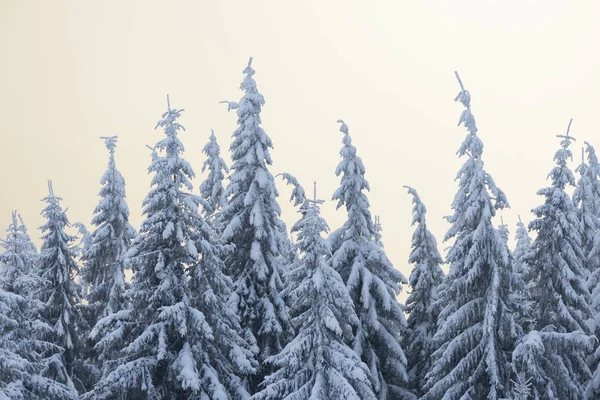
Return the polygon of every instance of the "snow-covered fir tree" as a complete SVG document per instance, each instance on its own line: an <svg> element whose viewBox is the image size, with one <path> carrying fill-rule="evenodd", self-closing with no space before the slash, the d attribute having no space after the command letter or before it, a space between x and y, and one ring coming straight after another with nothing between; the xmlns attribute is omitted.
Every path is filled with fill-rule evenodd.
<svg viewBox="0 0 600 400"><path fill-rule="evenodd" d="M437 320L440 310L440 306L436 301L438 297L438 290L444 275L440 265L444 262L437 248L437 243L432 233L428 230L426 222L426 208L415 189L407 187L409 194L413 196L412 225L416 227L412 237L411 251L408 262L414 265L408 281L412 290L406 301L407 312L409 313L407 320L407 329L403 339L408 365L408 375L411 389L419 396L423 396L422 389L425 385L425 375L431 368L431 355L433 351L431 341L437 329Z"/></svg>
<svg viewBox="0 0 600 400"><path fill-rule="evenodd" d="M125 182L115 163L115 152L117 136L101 137L109 153L108 168L100 180L102 187L99 193L100 200L94 211L92 224L95 228L91 233L83 234L82 256L83 264L81 274L87 302L84 309L84 315L87 321L87 332L93 328L99 320L126 308L126 304L123 294L125 287L125 260L128 249L136 234L135 230L129 223L129 209L125 199ZM103 359L110 358L101 347L92 352L94 341L86 344L86 348L81 357L91 358L92 364L101 369ZM89 387L97 377L90 377ZM86 228L80 225L80 230Z"/></svg>
<svg viewBox="0 0 600 400"><path fill-rule="evenodd" d="M227 165L220 155L220 147L212 129L211 134L209 138L209 142L204 146L203 151L207 158L204 162L202 168L202 172L208 171L208 176L200 185L200 195L205 200L208 207L205 211L205 215L209 216L214 214L224 207L227 200L225 194L225 190L223 186L223 182L225 175L229 173L229 169Z"/></svg>
<svg viewBox="0 0 600 400"><path fill-rule="evenodd" d="M585 153L587 153L587 165L582 159L582 163L578 168L580 176L573 198L579 219L582 224L582 247L585 257L585 265L589 275L587 282L587 287L591 294L591 303L593 315L593 324L592 329L598 340L600 336L600 226L598 218L600 214L600 165L593 146L585 141ZM600 397L600 344L596 340L594 353L587 361L593 375L586 389L586 395L588 399Z"/></svg>
<svg viewBox="0 0 600 400"><path fill-rule="evenodd" d="M357 155L346 124L340 120L341 124L340 130L344 135L342 148L340 152L342 159L336 170L336 175L341 176L341 185L333 195L333 200L337 200L337 208L345 206L348 216L347 220L330 241L333 245L332 265L341 276L348 289L359 319L359 325L351 345L368 367L375 379L374 388L379 399L406 398L413 397L407 389L408 379L406 368L406 359L401 343L401 333L407 328L404 313L405 307L398 302L397 297L401 290L401 284L407 283L406 278L394 267L376 240L377 235L369 207L369 202L364 191L370 188L364 176L365 170L362 161Z"/></svg>
<svg viewBox="0 0 600 400"><path fill-rule="evenodd" d="M515 233L515 247L513 253L513 270L518 276L524 277L528 273L529 269L526 260L530 258L530 254L532 250L532 241L529 235L527 228L519 216L519 221L517 224L517 229Z"/></svg>
<svg viewBox="0 0 600 400"><path fill-rule="evenodd" d="M66 386L43 376L45 364L41 354L47 351L51 353L55 350L53 344L46 341L45 337L52 331L52 327L40 319L39 312L43 304L30 296L39 286L41 281L36 272L37 251L30 239L22 219L13 211L12 222L7 230L6 239L1 241L1 247L5 250L0 255L0 399L30 400L47 399L76 399L77 393Z"/></svg>
<svg viewBox="0 0 600 400"><path fill-rule="evenodd" d="M107 327L116 327L114 331L101 339L99 344L109 347L121 346L121 357L107 362L106 373L87 398L94 399L121 398L197 399L243 399L249 397L235 372L251 373L253 367L248 346L236 335L236 318L225 310L218 312L216 307L222 307L227 293L227 280L218 272L221 267L218 243L214 243L216 235L201 217L199 207L202 198L193 194L190 180L195 176L192 168L182 157L184 147L178 137L178 131L184 128L177 121L182 111L169 106L156 126L164 129L166 137L156 144L149 172L154 173L151 190L143 203L145 219L129 253L135 274L126 295L131 301L131 308L109 315L98 322L93 336ZM192 294L190 285L198 292ZM195 306L204 307L205 313Z"/></svg>
<svg viewBox="0 0 600 400"><path fill-rule="evenodd" d="M600 267L600 259L592 257L590 260L589 256L594 246L595 237L600 230L600 181L598 175L598 161L595 155L594 148L588 144L587 147L589 162L597 164L594 169L591 164L585 162L584 155L584 149L582 149L582 159L575 171L580 174L572 197L577 216L580 222L581 234L581 248L584 254L584 266L590 274Z"/></svg>
<svg viewBox="0 0 600 400"><path fill-rule="evenodd" d="M76 237L68 234L65 230L71 226L65 212L60 205L60 197L55 196L50 180L49 183L49 195L42 200L47 204L41 213L47 221L41 228L43 242L37 272L42 281L34 295L44 304L41 310L42 320L53 328L47 340L56 346L59 351L52 354L46 354L48 364L44 375L73 389L83 390L81 383L75 379L74 363L76 359L79 345L79 333L77 328L81 325L82 316L78 306L81 302L81 290L74 280L79 270L75 257L73 246Z"/></svg>
<svg viewBox="0 0 600 400"><path fill-rule="evenodd" d="M0 255L0 288L4 290L27 298L31 296L39 283L35 269L38 258L38 253L36 247L31 240L27 232L27 229L21 218L16 212L12 212L12 221L7 230L7 235L6 239L1 241L1 246L4 250Z"/></svg>
<svg viewBox="0 0 600 400"><path fill-rule="evenodd" d="M567 167L567 160L571 158L570 144L573 139L567 129L567 135L558 135L561 140L561 146L554 156L555 166L550 173L551 186L537 191L538 195L544 196L544 204L532 210L536 218L529 225L529 229L537 232L537 236L532 245L532 253L526 260L530 268L526 276L529 287L529 295L535 311L535 322L526 336L521 339L514 353L514 360L518 370L531 380L533 397L547 399L584 399L584 391L591 374L585 360L591 349L591 331L587 322L591 318L590 295L586 288L587 272L584 265L584 255L581 246L581 226L573 203L566 191L567 185L576 186L572 171Z"/></svg>
<svg viewBox="0 0 600 400"><path fill-rule="evenodd" d="M485 171L482 158L483 144L477 134L478 129L470 107L471 97L456 74L462 89L455 100L460 101L465 107L458 122L467 128L467 134L458 151L458 156L467 158L456 176L460 186L452 204L453 215L446 218L452 225L445 237L445 241L455 239L446 260L450 265L438 302L442 307L439 318L438 329L433 339L433 344L436 349L433 355L432 367L427 376L424 399L499 399L508 397L510 393L511 371L509 352L512 350L510 332L512 325L510 306L507 302L510 289L510 273L509 252L504 239L491 222L497 211L508 206L506 196L496 185L491 175Z"/></svg>
<svg viewBox="0 0 600 400"><path fill-rule="evenodd" d="M268 358L267 362L275 366L276 371L265 379L265 388L251 398L257 400L298 399L375 399L370 371L346 342L352 339L352 327L357 325L358 321L352 300L340 276L329 264L330 249L326 241L321 235L328 232L328 225L319 214L319 205L323 201L317 201L315 195L315 199L306 201L300 210L302 217L292 228L292 232L297 233L297 245L301 252L300 259L291 266L288 276L287 296L292 304L290 311L297 334L295 338L278 354Z"/></svg>
<svg viewBox="0 0 600 400"><path fill-rule="evenodd" d="M48 366L55 367L60 355L56 354L45 359L43 354L51 354L57 350L53 343L44 340L52 331L52 327L39 319L38 309L41 304L30 298L0 289L0 399L13 400L74 400L78 398L77 390L44 375Z"/></svg>
<svg viewBox="0 0 600 400"><path fill-rule="evenodd" d="M254 394L269 371L263 360L279 353L294 335L285 303L280 293L283 288L281 261L289 248L285 225L280 218L280 207L276 200L278 195L273 176L269 170L272 160L268 150L273 147L271 140L261 126L260 112L264 102L263 96L257 91L251 60L243 72L246 76L241 85L244 94L239 103L229 103L229 109L237 109L238 127L233 134L233 141L230 147L233 162L226 191L228 202L220 213L216 223L224 228L223 237L226 243L234 245L234 250L226 259L227 272L234 279L234 312L239 316L245 339L256 347L259 365L258 373L249 379L249 390Z"/></svg>

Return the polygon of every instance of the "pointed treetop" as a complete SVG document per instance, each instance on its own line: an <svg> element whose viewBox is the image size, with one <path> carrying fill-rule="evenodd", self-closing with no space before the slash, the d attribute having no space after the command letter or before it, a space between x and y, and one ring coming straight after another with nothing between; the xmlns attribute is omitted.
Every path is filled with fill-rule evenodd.
<svg viewBox="0 0 600 400"><path fill-rule="evenodd" d="M522 221L519 213L518 217L519 223L522 223Z"/></svg>
<svg viewBox="0 0 600 400"><path fill-rule="evenodd" d="M209 138L212 141L216 141L216 136L214 135L214 131L211 127L211 134Z"/></svg>
<svg viewBox="0 0 600 400"><path fill-rule="evenodd" d="M323 204L324 202L324 200L318 200L317 197L317 181L314 181L314 187L313 200L307 200L308 202L313 204L314 205Z"/></svg>
<svg viewBox="0 0 600 400"><path fill-rule="evenodd" d="M570 144L571 141L577 140L573 137L569 135L570 131L571 124L573 120L572 117L569 122L566 133L563 135L555 135L559 138L562 138L561 145L563 148L567 148Z"/></svg>
<svg viewBox="0 0 600 400"><path fill-rule="evenodd" d="M253 59L253 57L250 57L246 68L244 69L243 73L249 75L247 76L251 76L254 75L255 71L251 66Z"/></svg>
<svg viewBox="0 0 600 400"><path fill-rule="evenodd" d="M101 136L100 139L104 140L105 145L108 150L109 150L111 154L113 154L116 147L116 143L118 138L118 136Z"/></svg>
<svg viewBox="0 0 600 400"><path fill-rule="evenodd" d="M167 94L167 102L168 110L171 111L170 105L170 101L169 94Z"/></svg>
<svg viewBox="0 0 600 400"><path fill-rule="evenodd" d="M337 122L340 123L341 123L340 130L340 131L346 135L350 134L349 133L348 127L345 122L341 119L338 119Z"/></svg>
<svg viewBox="0 0 600 400"><path fill-rule="evenodd" d="M55 197L53 189L52 181L51 180L47 180L48 184L49 196L47 196L53 198Z"/></svg>
<svg viewBox="0 0 600 400"><path fill-rule="evenodd" d="M459 120L458 125L459 127L463 123L466 128L471 135L476 135L478 130L476 124L475 119L471 112L470 105L471 97L469 91L465 89L462 81L457 71L455 71L455 75L458 81L461 88L461 92L455 97L454 101L460 101L466 109L462 113Z"/></svg>
<svg viewBox="0 0 600 400"><path fill-rule="evenodd" d="M16 210L12 212L13 227L16 229L17 227L17 212Z"/></svg>

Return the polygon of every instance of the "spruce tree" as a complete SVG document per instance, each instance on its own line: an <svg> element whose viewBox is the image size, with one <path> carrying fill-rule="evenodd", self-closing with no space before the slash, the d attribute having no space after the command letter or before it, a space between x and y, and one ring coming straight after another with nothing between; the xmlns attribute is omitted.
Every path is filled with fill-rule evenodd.
<svg viewBox="0 0 600 400"><path fill-rule="evenodd" d="M485 171L482 158L483 144L477 134L478 130L470 106L471 97L456 74L462 89L455 100L460 101L465 107L458 122L467 128L467 134L458 151L459 157L467 157L457 176L459 188L452 204L453 215L447 218L452 225L445 237L445 241L455 240L448 253L449 272L445 279L439 302L442 307L439 318L438 329L433 339L435 349L432 367L427 376L424 399L499 399L508 397L510 390L511 367L508 353L512 350L510 332L513 323L510 317L511 311L508 299L510 288L510 272L509 253L504 238L492 224L492 219L498 210L508 207L506 196L496 185L491 175Z"/></svg>
<svg viewBox="0 0 600 400"><path fill-rule="evenodd" d="M52 332L52 327L40 319L39 312L43 304L31 296L42 282L36 272L37 251L30 239L25 226L20 216L18 222L16 211L12 213L12 223L7 230L7 238L0 243L5 252L0 254L0 398L5 399L41 400L46 399L73 399L77 397L77 392L62 384L42 376L46 364L42 357L42 353L55 351L55 346L44 339Z"/></svg>
<svg viewBox="0 0 600 400"><path fill-rule="evenodd" d="M61 198L54 195L52 184L49 180L49 195L42 200L47 203L41 214L48 220L41 228L43 241L37 272L42 282L35 293L35 297L44 303L41 310L41 319L53 329L46 341L53 343L60 351L56 353L51 351L45 353L48 364L44 374L49 378L66 385L71 389L84 390L80 382L74 378L75 373L74 366L79 348L79 333L77 327L81 325L82 316L78 306L81 302L81 290L74 280L75 276L79 271L73 248L73 243L77 237L68 234L65 230L71 226L65 212L60 205Z"/></svg>
<svg viewBox="0 0 600 400"><path fill-rule="evenodd" d="M436 240L432 233L428 230L426 222L426 208L415 189L407 187L409 194L413 196L412 225L416 227L412 237L411 251L408 262L414 265L409 280L411 291L406 301L408 315L407 322L407 329L403 339L408 365L410 388L419 396L423 396L422 389L425 385L425 375L431 368L432 340L437 328L437 319L441 308L436 302L438 296L437 292L444 275L440 265L443 261L438 251Z"/></svg>
<svg viewBox="0 0 600 400"><path fill-rule="evenodd" d="M182 111L169 107L156 126L164 129L166 137L156 144L149 172L154 173L151 190L143 203L145 219L129 253L135 274L126 295L131 301L131 308L109 315L98 322L95 333L111 327L116 328L99 341L110 348L121 345L121 357L107 362L106 373L87 398L94 399L119 398L138 398L183 399L202 398L221 399L249 397L226 362L238 366L246 373L253 370L250 362L242 348L244 343L234 336L237 322L226 312L217 312L227 294L223 288L227 283L219 273L219 249L213 247L214 233L202 218L199 211L200 197L189 193L193 190L190 181L194 176L192 168L182 157L184 147L178 137L178 131L184 129L177 121ZM203 313L199 306L214 314ZM197 293L192 293L190 287L196 288ZM216 282L219 286L210 288ZM221 320L223 316L231 318Z"/></svg>
<svg viewBox="0 0 600 400"><path fill-rule="evenodd" d="M581 246L584 256L583 263L589 275L600 266L598 259L589 256L594 246L595 237L600 230L600 195L600 182L597 175L598 171L589 164L585 162L584 155L584 149L582 149L582 158L581 162L575 171L579 173L579 178L572 196L573 204L576 210L576 214L580 223L581 235ZM595 158L595 151L588 143L588 158ZM594 162L594 160L589 161Z"/></svg>
<svg viewBox="0 0 600 400"><path fill-rule="evenodd" d="M517 368L532 382L532 393L535 398L554 399L581 399L591 374L585 360L591 349L591 330L586 322L591 318L590 295L586 288L587 272L583 263L584 255L581 245L581 227L573 202L565 190L568 185L575 186L574 176L566 164L571 155L569 147L573 139L567 129L567 135L557 135L561 140L561 147L554 156L556 165L549 174L552 183L550 187L541 189L537 193L545 199L543 205L532 210L536 218L529 225L529 229L537 232L537 236L532 245L532 253L527 260L530 269L526 277L529 284L529 295L536 311L535 323L519 344L514 355Z"/></svg>
<svg viewBox="0 0 600 400"><path fill-rule="evenodd" d="M300 209L302 217L292 228L292 232L297 233L297 245L301 253L300 259L291 266L288 276L287 296L292 304L291 311L297 335L279 354L269 357L266 361L275 366L276 371L265 379L265 388L251 398L257 400L298 399L375 399L372 387L372 377L367 367L353 350L344 341L352 339L352 327L357 325L358 321L352 300L340 276L329 264L330 250L326 241L321 235L328 232L328 225L319 214L319 205L323 201L319 201L315 199L306 201Z"/></svg>
<svg viewBox="0 0 600 400"><path fill-rule="evenodd" d="M517 229L515 235L516 244L513 253L514 262L513 267L514 272L521 277L526 276L529 270L526 260L530 258L530 254L532 250L532 242L525 224L521 220L519 215L519 221L517 224Z"/></svg>
<svg viewBox="0 0 600 400"><path fill-rule="evenodd" d="M596 314L600 313L600 227L597 226L593 240L590 236L594 234L590 229L584 235L586 239L581 239L585 249L589 250L586 255L586 266L590 274L587 284L592 296L592 305ZM596 218L600 217L600 165L593 146L585 141L586 146L585 151L587 154L587 167L586 172L589 189L587 195L587 207ZM594 226L596 222L587 223L588 226ZM596 326L600 326L600 321L598 321ZM595 221L594 216L590 220Z"/></svg>
<svg viewBox="0 0 600 400"><path fill-rule="evenodd" d="M125 257L131 242L135 237L136 232L129 222L129 209L126 202L125 181L115 165L115 152L117 136L102 137L109 152L108 168L100 180L102 187L99 194L101 199L95 209L92 224L95 228L91 233L89 249L83 252L84 267L82 269L82 277L89 290L87 297L89 313L89 323L93 328L98 320L112 313L116 313L126 307L123 292L125 288L124 270L126 269L125 262Z"/></svg>
<svg viewBox="0 0 600 400"><path fill-rule="evenodd" d="M270 138L262 128L260 115L264 100L263 96L258 92L250 60L243 72L246 76L241 85L244 94L239 103L229 103L229 109L237 109L238 127L233 134L233 142L230 147L233 162L226 191L228 202L220 213L217 223L224 228L223 237L226 243L234 246L234 250L226 259L227 272L234 280L233 310L239 316L245 339L255 347L259 368L256 375L249 379L249 391L254 394L269 371L264 362L268 357L279 353L294 335L285 303L280 293L283 288L281 261L289 246L285 225L280 218L280 207L276 200L278 195L273 176L269 170L272 160L268 150L273 147Z"/></svg>
<svg viewBox="0 0 600 400"><path fill-rule="evenodd" d="M31 296L37 287L39 283L36 272L36 264L39 258L36 247L31 240L27 232L27 229L21 218L16 212L12 212L12 224L8 226L6 240L2 240L1 247L5 250L0 255L0 288L4 290L27 298Z"/></svg>
<svg viewBox="0 0 600 400"><path fill-rule="evenodd" d="M342 148L340 152L342 159L336 170L336 175L341 176L341 185L333 195L333 199L338 201L337 208L345 206L348 218L342 227L333 234L336 239L330 241L333 245L332 265L341 276L348 289L360 322L351 345L374 376L375 382L374 388L379 399L413 397L407 389L408 379L406 368L406 359L401 343L400 335L406 329L405 308L398 302L397 298L406 279L392 264L376 240L376 232L367 197L363 190L369 190L369 185L364 176L365 169L352 144L347 125L342 120L340 130L344 135Z"/></svg>
<svg viewBox="0 0 600 400"><path fill-rule="evenodd" d="M81 249L83 265L81 274L87 302L83 309L86 320L86 337L101 319L128 307L123 294L125 287L126 254L136 232L129 222L129 209L125 199L125 181L116 167L115 160L116 136L101 138L109 152L108 168L100 180L102 187L99 193L101 199L95 209L92 224L96 229L89 233L83 224L77 224L83 237ZM86 387L91 388L100 375L103 361L112 358L101 345L95 350L96 340L89 340L80 355L82 365L80 369L87 369L89 377Z"/></svg>
<svg viewBox="0 0 600 400"><path fill-rule="evenodd" d="M209 138L209 142L204 146L203 151L207 158L204 162L202 168L202 172L208 171L208 176L200 185L200 195L205 200L207 207L204 215L211 216L223 208L227 200L225 194L225 190L223 186L223 182L225 175L229 173L229 169L224 161L220 156L220 148L213 130L211 128L211 134Z"/></svg>

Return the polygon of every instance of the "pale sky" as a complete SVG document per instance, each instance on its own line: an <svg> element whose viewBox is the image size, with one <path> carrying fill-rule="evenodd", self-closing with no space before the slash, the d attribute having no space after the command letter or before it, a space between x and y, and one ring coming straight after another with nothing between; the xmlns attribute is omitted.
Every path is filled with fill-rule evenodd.
<svg viewBox="0 0 600 400"><path fill-rule="evenodd" d="M179 136L186 147L185 157L196 170L195 192L203 177L200 172L204 156L201 151L213 127L226 161L230 162L228 149L237 118L219 100L239 101L242 71L252 55L257 85L266 100L262 115L263 127L274 143L272 173L290 172L308 189L318 180L318 197L327 200L322 211L333 230L342 224L347 214L329 201L340 181L334 174L343 140L336 119L345 119L366 171L372 214L381 216L385 248L394 265L409 277L411 201L402 185L415 186L428 208L428 222L443 252L442 239L449 226L445 219L458 186L454 180L462 161L455 154L466 132L456 125L463 106L452 101L460 89L452 71L458 70L472 97L472 107L485 148L483 157L486 169L505 192L512 208L502 213L513 237L518 213L526 221L532 220L530 210L542 202L535 192L548 184L545 179L553 164L552 158L570 118L574 118L571 133L575 138L573 169L578 164L584 139L600 148L600 1L530 1L518 0L488 1L317 1L32 1L0 0L0 108L2 112L0 172L0 232L8 226L12 209L20 213L39 247L42 199L47 193L46 180L51 179L71 222L90 224L108 154L99 136L118 135L117 166L126 179L131 221L137 229L141 221L141 203L150 188L148 148L163 137L162 131L153 129L165 108L167 92L174 107L186 109L180 121L187 130ZM290 227L298 217L287 201L291 190L278 180L284 222Z"/></svg>

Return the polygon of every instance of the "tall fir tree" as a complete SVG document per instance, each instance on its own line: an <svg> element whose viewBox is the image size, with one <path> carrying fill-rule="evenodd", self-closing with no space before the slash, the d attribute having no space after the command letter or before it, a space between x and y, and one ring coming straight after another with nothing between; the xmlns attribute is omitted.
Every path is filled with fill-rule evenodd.
<svg viewBox="0 0 600 400"><path fill-rule="evenodd" d="M405 307L398 302L397 297L401 290L401 284L407 283L406 278L394 267L376 240L377 234L369 208L369 202L364 191L369 189L369 185L364 176L365 170L362 161L357 155L349 134L347 125L342 120L340 130L344 135L342 148L340 152L342 159L336 170L336 175L341 177L341 184L334 194L332 199L338 201L337 208L345 206L349 218L338 231L333 233L334 239L330 241L333 245L332 265L341 276L348 289L359 319L359 325L352 346L375 378L374 388L379 399L396 398L412 398L411 393L407 390L408 378L406 367L407 362L401 343L401 334L406 328L406 321L404 315Z"/></svg>
<svg viewBox="0 0 600 400"><path fill-rule="evenodd" d="M440 306L436 301L438 297L438 290L444 275L440 265L444 262L438 250L436 240L432 233L428 230L426 222L426 208L415 189L407 187L409 194L413 196L412 225L416 227L412 237L411 251L408 262L414 265L409 278L409 284L412 290L406 301L408 315L406 332L403 338L404 347L406 351L408 374L411 389L420 397L424 394L422 390L426 383L425 375L431 368L431 357L433 350L431 341L437 329L437 319L440 312Z"/></svg>
<svg viewBox="0 0 600 400"><path fill-rule="evenodd" d="M102 187L99 193L101 199L95 209L92 224L96 229L88 233L83 224L79 224L80 231L83 236L81 253L83 264L81 275L87 302L83 309L86 320L86 337L95 326L100 319L127 308L124 296L125 284L126 255L130 245L136 234L135 230L129 222L129 209L126 202L125 181L115 164L115 153L117 136L101 137L109 153L108 168L100 180ZM82 369L87 369L89 378L86 387L91 388L101 374L103 361L112 357L101 345L94 349L96 341L92 340L85 343L85 349L81 353Z"/></svg>
<svg viewBox="0 0 600 400"><path fill-rule="evenodd" d="M220 148L213 130L211 128L211 134L209 138L209 142L203 147L203 152L207 157L202 166L202 172L208 171L208 176L200 185L200 195L205 200L207 207L205 210L205 216L211 216L224 207L227 201L225 194L225 190L223 186L223 181L229 172L229 168L220 155Z"/></svg>
<svg viewBox="0 0 600 400"><path fill-rule="evenodd" d="M264 389L251 398L257 400L298 399L375 399L370 371L353 350L344 342L352 339L352 327L357 325L358 321L352 300L340 276L329 264L330 250L326 240L321 235L329 230L327 223L320 215L319 206L322 201L316 200L316 193L315 199L306 201L300 208L303 217L292 227L292 232L297 233L297 245L301 253L300 259L291 266L288 276L287 296L292 304L291 311L297 335L279 354L268 358L267 362L275 366L276 371L266 378Z"/></svg>
<svg viewBox="0 0 600 400"><path fill-rule="evenodd" d="M502 234L492 226L492 219L498 210L508 207L506 196L496 185L491 175L485 171L482 158L483 144L477 134L478 130L470 107L471 97L456 74L462 89L455 100L461 102L465 108L458 122L467 128L467 134L458 151L459 157L467 156L465 162L457 174L459 189L452 203L453 215L447 218L452 225L445 237L445 241L455 240L448 253L447 262L450 266L439 301L442 308L439 318L438 329L433 340L436 349L433 355L433 367L427 375L424 399L487 399L494 400L508 397L510 390L511 367L509 353L512 349L510 332L512 325L510 306L507 302L510 289L510 273L509 252Z"/></svg>
<svg viewBox="0 0 600 400"><path fill-rule="evenodd" d="M100 180L102 187L99 193L101 199L95 209L92 224L95 228L90 234L89 241L89 249L83 252L84 267L82 269L82 278L89 290L87 298L89 313L89 324L93 327L98 320L126 308L123 292L125 285L126 253L137 232L129 222L129 208L126 202L125 182L115 163L115 152L117 136L102 137L109 152L108 168Z"/></svg>
<svg viewBox="0 0 600 400"><path fill-rule="evenodd" d="M92 399L104 399L111 398L210 399L249 398L242 385L229 382L237 379L224 363L230 362L251 370L252 366L245 353L234 343L235 321L219 320L225 313L218 313L215 307L221 306L223 292L217 294L204 284L207 279L222 286L226 284L218 273L218 249L213 248L214 233L202 218L199 211L200 197L189 193L193 190L190 181L194 176L192 168L182 157L184 147L178 137L178 131L184 128L177 121L182 111L169 107L156 126L164 129L166 137L156 144L149 172L154 173L152 188L143 203L145 219L129 253L135 272L131 286L125 293L131 301L131 308L110 315L97 322L97 332L107 327L115 327L114 331L102 338L100 343L109 347L121 346L121 357L107 363L107 372L87 398ZM208 315L197 309L199 304L215 314ZM226 382L222 381L222 371L229 372ZM223 359L213 359L214 355L226 353ZM191 293L190 285L197 289L199 293ZM228 338L218 338L223 333Z"/></svg>
<svg viewBox="0 0 600 400"><path fill-rule="evenodd" d="M17 213L13 212L12 223L7 230L6 240L0 241L4 252L0 254L0 399L28 400L57 399L76 399L77 392L60 383L43 376L45 361L42 357L42 353L55 351L55 346L44 338L52 332L52 327L40 319L39 312L43 304L31 296L40 285L41 281L35 270L38 256L35 246L31 241L22 219L17 220Z"/></svg>
<svg viewBox="0 0 600 400"><path fill-rule="evenodd" d="M531 380L532 394L535 398L554 399L584 399L584 391L591 374L585 360L591 349L591 331L586 321L592 316L589 293L586 288L587 272L583 263L584 255L581 246L581 227L573 202L565 190L568 185L575 186L574 177L566 162L572 157L569 147L574 138L569 135L569 128L566 135L558 135L561 140L561 148L554 154L556 165L549 174L552 185L536 192L545 198L544 204L532 210L536 218L529 225L529 229L537 232L537 236L532 245L532 252L527 261L530 268L526 278L529 284L529 295L536 311L535 322L517 346L514 357L518 370Z"/></svg>
<svg viewBox="0 0 600 400"><path fill-rule="evenodd" d="M233 310L239 316L245 339L255 346L259 368L256 375L249 378L250 393L255 393L269 371L264 362L268 357L279 353L294 335L285 303L281 295L283 284L281 260L289 247L285 225L280 218L280 207L277 202L278 192L274 183L274 178L269 170L272 160L268 150L273 146L270 138L262 128L260 114L265 99L257 90L251 58L243 72L246 76L241 85L244 94L239 103L229 102L229 109L237 109L238 127L233 134L233 142L230 147L233 162L226 192L228 202L221 211L216 222L224 228L223 237L226 243L234 245L234 250L226 259L227 272L234 280Z"/></svg>
<svg viewBox="0 0 600 400"><path fill-rule="evenodd" d="M44 304L41 310L42 319L53 328L47 340L54 344L60 351L56 353L51 351L46 353L48 363L46 371L46 376L71 388L80 391L84 390L81 383L75 379L74 366L79 348L79 335L78 328L81 324L82 319L81 310L77 307L81 302L81 288L74 280L79 271L75 258L73 247L76 237L68 234L66 230L70 224L65 212L59 203L62 198L55 196L51 181L48 181L49 195L42 200L47 204L41 213L47 221L41 228L43 241L37 273L41 279L41 283L34 295Z"/></svg>

